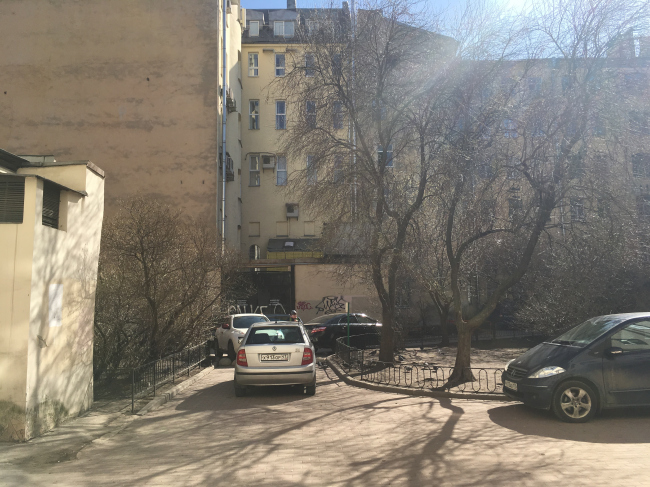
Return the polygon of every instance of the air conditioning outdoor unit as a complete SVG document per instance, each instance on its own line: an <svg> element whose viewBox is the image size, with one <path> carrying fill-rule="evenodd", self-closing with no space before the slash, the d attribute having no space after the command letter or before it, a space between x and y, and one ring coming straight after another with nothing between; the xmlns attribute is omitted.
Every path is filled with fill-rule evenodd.
<svg viewBox="0 0 650 487"><path fill-rule="evenodd" d="M287 218L298 218L299 216L299 209L298 204L294 203L286 203L286 214Z"/></svg>
<svg viewBox="0 0 650 487"><path fill-rule="evenodd" d="M273 169L275 166L275 156L263 155L262 156L262 168L265 169Z"/></svg>

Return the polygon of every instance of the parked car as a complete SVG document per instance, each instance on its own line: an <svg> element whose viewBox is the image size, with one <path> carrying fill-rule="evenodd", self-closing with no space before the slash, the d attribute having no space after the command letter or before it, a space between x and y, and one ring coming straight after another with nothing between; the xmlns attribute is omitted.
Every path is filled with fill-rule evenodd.
<svg viewBox="0 0 650 487"><path fill-rule="evenodd" d="M650 405L650 313L631 313L595 317L586 321L554 339L540 344L508 363L502 377L504 394L535 408L551 409L559 419L569 422L587 422L601 409Z"/></svg>
<svg viewBox="0 0 650 487"><path fill-rule="evenodd" d="M348 315L345 313L336 313L334 314L329 314L316 317L304 325L308 332L312 332L316 330L320 331L326 327L336 324L348 324ZM350 323L378 323L378 321L373 319L362 313L350 313Z"/></svg>
<svg viewBox="0 0 650 487"><path fill-rule="evenodd" d="M262 322L269 322L269 320L264 314L236 314L227 316L227 321L217 328L216 333L216 343L217 347L216 352L217 359L221 358L223 353L227 353L228 357L231 361L235 360L237 351L241 342L250 326L255 323Z"/></svg>
<svg viewBox="0 0 650 487"><path fill-rule="evenodd" d="M310 335L311 340L317 350L325 348L334 350L336 346L336 339L348 336L348 327L347 322L313 329ZM353 323L352 320L349 326L349 334L351 338L351 345L358 348L362 345L364 349L367 346L379 344L379 338L381 330L381 323ZM364 339L361 341L359 335L363 335Z"/></svg>
<svg viewBox="0 0 650 487"><path fill-rule="evenodd" d="M291 321L290 319L290 315L288 314L266 314L270 321ZM299 323L303 323L301 319L298 316Z"/></svg>
<svg viewBox="0 0 650 487"><path fill-rule="evenodd" d="M247 386L296 385L303 385L307 395L314 395L316 388L315 350L308 337L306 331L302 325L296 322L254 323L247 332L237 353L234 375L235 396L245 396Z"/></svg>

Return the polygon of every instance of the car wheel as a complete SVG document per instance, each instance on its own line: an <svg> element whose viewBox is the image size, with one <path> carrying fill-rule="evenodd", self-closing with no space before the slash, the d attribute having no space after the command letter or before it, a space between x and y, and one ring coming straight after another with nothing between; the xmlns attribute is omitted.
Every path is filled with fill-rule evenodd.
<svg viewBox="0 0 650 487"><path fill-rule="evenodd" d="M237 381L235 379L234 384L235 396L238 397L242 397L246 395L246 388L242 386L238 385Z"/></svg>
<svg viewBox="0 0 650 487"><path fill-rule="evenodd" d="M589 421L596 414L597 408L597 400L596 395L591 387L580 381L568 381L561 384L557 389L553 398L553 410L556 416L563 421L573 423L581 423Z"/></svg>
<svg viewBox="0 0 650 487"><path fill-rule="evenodd" d="M236 354L234 348L233 343L229 341L228 344L228 358L232 361L230 362L234 362L236 358Z"/></svg>
<svg viewBox="0 0 650 487"><path fill-rule="evenodd" d="M306 386L305 389L305 393L310 396L314 396L316 392L316 383L314 380L314 383Z"/></svg>
<svg viewBox="0 0 650 487"><path fill-rule="evenodd" d="M217 361L222 358L223 354L223 350L219 347L219 344L217 340L216 347L215 355Z"/></svg>

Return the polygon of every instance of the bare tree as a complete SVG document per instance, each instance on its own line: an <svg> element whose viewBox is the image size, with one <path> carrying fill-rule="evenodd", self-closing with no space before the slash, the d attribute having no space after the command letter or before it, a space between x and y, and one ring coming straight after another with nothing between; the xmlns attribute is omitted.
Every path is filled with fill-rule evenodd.
<svg viewBox="0 0 650 487"><path fill-rule="evenodd" d="M95 373L99 376L105 369L133 365L180 350L204 337L206 332L212 325L212 316L231 295L247 285L245 274L237 271L241 262L238 253L230 251L222 255L217 249L215 232L212 225L183 216L179 210L175 210L156 201L138 198L122 201L119 211L106 222L103 231L97 290L95 324Z"/></svg>

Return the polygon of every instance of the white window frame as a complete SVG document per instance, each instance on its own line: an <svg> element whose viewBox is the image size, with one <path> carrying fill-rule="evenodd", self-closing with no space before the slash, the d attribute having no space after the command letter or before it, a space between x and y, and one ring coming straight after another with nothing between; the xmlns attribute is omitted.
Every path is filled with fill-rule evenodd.
<svg viewBox="0 0 650 487"><path fill-rule="evenodd" d="M249 37L258 37L259 35L259 21L250 21L249 24ZM255 29L253 29L254 24L255 25Z"/></svg>
<svg viewBox="0 0 650 487"><path fill-rule="evenodd" d="M274 36L278 36L288 38L294 37L295 27L293 21L274 21Z"/></svg>
<svg viewBox="0 0 650 487"><path fill-rule="evenodd" d="M276 124L275 126L276 130L286 130L287 125L286 122L286 100L276 100L275 104L276 106Z"/></svg>
<svg viewBox="0 0 650 487"><path fill-rule="evenodd" d="M286 68L286 62L285 53L276 53L275 56L275 76L277 77L281 77L285 76ZM280 66L278 62L281 58L281 64Z"/></svg>
<svg viewBox="0 0 650 487"><path fill-rule="evenodd" d="M505 138L517 138L518 136L517 122L513 119L503 119L503 133Z"/></svg>
<svg viewBox="0 0 650 487"><path fill-rule="evenodd" d="M337 100L333 102L332 112L333 122L333 130L343 129L343 106L342 102Z"/></svg>
<svg viewBox="0 0 650 487"><path fill-rule="evenodd" d="M249 130L260 130L259 117L259 100L249 100Z"/></svg>
<svg viewBox="0 0 650 487"><path fill-rule="evenodd" d="M315 75L315 57L313 53L305 53L305 76L308 77L314 77Z"/></svg>
<svg viewBox="0 0 650 487"><path fill-rule="evenodd" d="M316 33L318 31L319 27L319 22L314 20L308 20L307 23L308 31L308 35L312 35Z"/></svg>
<svg viewBox="0 0 650 487"><path fill-rule="evenodd" d="M248 53L248 77L259 77L259 53Z"/></svg>
<svg viewBox="0 0 650 487"><path fill-rule="evenodd" d="M277 156L276 177L276 186L285 186L288 180L287 163L285 156Z"/></svg>
<svg viewBox="0 0 650 487"><path fill-rule="evenodd" d="M317 124L317 104L315 100L306 100L306 110L305 114L306 118L305 119L307 124L309 128L316 128Z"/></svg>
<svg viewBox="0 0 650 487"><path fill-rule="evenodd" d="M260 187L260 154L253 154L249 156L249 186L254 187Z"/></svg>

